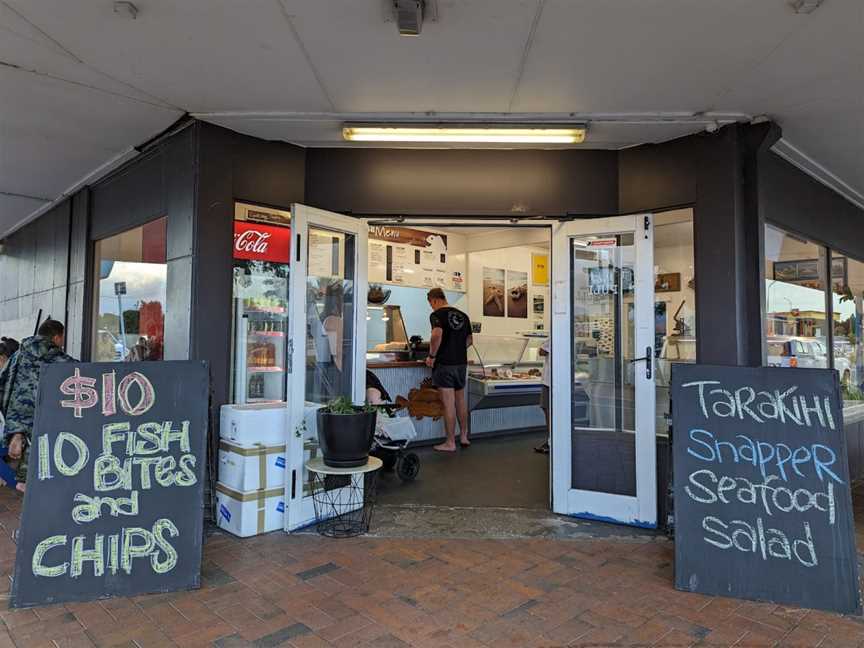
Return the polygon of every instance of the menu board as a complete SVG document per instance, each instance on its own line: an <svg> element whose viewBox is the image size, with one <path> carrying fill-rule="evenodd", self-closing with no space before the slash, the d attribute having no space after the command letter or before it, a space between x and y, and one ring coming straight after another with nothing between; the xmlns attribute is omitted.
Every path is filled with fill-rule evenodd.
<svg viewBox="0 0 864 648"><path fill-rule="evenodd" d="M837 372L828 369L754 368L679 364L672 364L673 447L675 511L675 584L677 589L860 614L861 608L848 465Z"/></svg>
<svg viewBox="0 0 864 648"><path fill-rule="evenodd" d="M464 261L454 260L448 252L448 238L446 234L406 227L371 226L369 230L369 282L425 288L438 287L449 290L464 291Z"/></svg>
<svg viewBox="0 0 864 648"><path fill-rule="evenodd" d="M199 586L203 531L203 495L210 377L205 363L190 361L125 363L61 363L46 365L41 372L28 474L11 595L12 608L186 589Z"/></svg>

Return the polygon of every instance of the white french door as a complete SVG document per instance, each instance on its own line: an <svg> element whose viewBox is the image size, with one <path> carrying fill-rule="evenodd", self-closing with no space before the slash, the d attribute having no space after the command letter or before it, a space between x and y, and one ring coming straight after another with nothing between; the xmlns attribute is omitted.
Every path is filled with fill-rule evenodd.
<svg viewBox="0 0 864 648"><path fill-rule="evenodd" d="M553 429L552 448L553 510L562 514L649 527L657 524L656 478L655 395L656 358L654 328L653 216L640 215L584 220L556 224L553 234L552 287L552 405Z"/></svg>
<svg viewBox="0 0 864 648"><path fill-rule="evenodd" d="M304 467L307 460L317 452L316 409L341 395L361 405L365 398L365 359L367 283L367 224L361 220L295 203L292 207L292 248L290 301L291 317L289 346L287 462L285 530L289 531L303 527L315 521L309 477Z"/></svg>

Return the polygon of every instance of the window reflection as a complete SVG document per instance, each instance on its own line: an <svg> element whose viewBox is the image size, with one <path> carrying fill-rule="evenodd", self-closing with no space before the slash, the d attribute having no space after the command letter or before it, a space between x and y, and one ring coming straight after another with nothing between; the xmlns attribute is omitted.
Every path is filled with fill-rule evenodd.
<svg viewBox="0 0 864 648"><path fill-rule="evenodd" d="M828 325L825 296L827 268L825 248L771 226L765 226L765 315L766 359L769 366L823 368L829 367L828 344Z"/></svg>
<svg viewBox="0 0 864 648"><path fill-rule="evenodd" d="M864 315L864 263L833 252L832 257L833 347L835 368L840 375L843 397L847 401L864 401L864 349L862 347L862 315ZM843 276L834 277L835 271Z"/></svg>
<svg viewBox="0 0 864 648"><path fill-rule="evenodd" d="M161 218L144 225L96 242L96 292L94 303L95 310L92 355L94 361L110 362L163 360L164 354L164 327L167 271L166 256L166 218Z"/></svg>

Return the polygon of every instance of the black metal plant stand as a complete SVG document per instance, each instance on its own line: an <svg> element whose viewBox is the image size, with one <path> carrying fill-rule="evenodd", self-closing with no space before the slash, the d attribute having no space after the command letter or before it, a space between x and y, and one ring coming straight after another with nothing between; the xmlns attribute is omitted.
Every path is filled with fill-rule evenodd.
<svg viewBox="0 0 864 648"><path fill-rule="evenodd" d="M317 531L324 536L335 538L353 537L367 533L371 522L377 490L377 480L378 472L383 465L380 459L370 456L366 464L351 468L337 468L326 466L321 458L315 458L306 463L306 467L312 478L312 497L316 520Z"/></svg>

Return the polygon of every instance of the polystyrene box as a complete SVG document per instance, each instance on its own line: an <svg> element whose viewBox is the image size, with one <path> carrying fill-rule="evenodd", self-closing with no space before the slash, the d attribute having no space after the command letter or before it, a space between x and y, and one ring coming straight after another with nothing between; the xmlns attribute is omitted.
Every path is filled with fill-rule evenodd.
<svg viewBox="0 0 864 648"><path fill-rule="evenodd" d="M248 446L257 445L268 446L285 445L287 437L287 409L284 403L263 403L242 405L228 404L222 406L220 413L220 437L233 443Z"/></svg>
<svg viewBox="0 0 864 648"><path fill-rule="evenodd" d="M248 446L232 443L223 439L219 446L219 481L230 488L239 491L245 491L283 487L285 483L285 445L268 446Z"/></svg>
<svg viewBox="0 0 864 648"><path fill-rule="evenodd" d="M242 492L234 490L219 482L216 487L216 507L217 523L220 528L240 537L247 537L276 530L283 529L285 508L283 487Z"/></svg>

